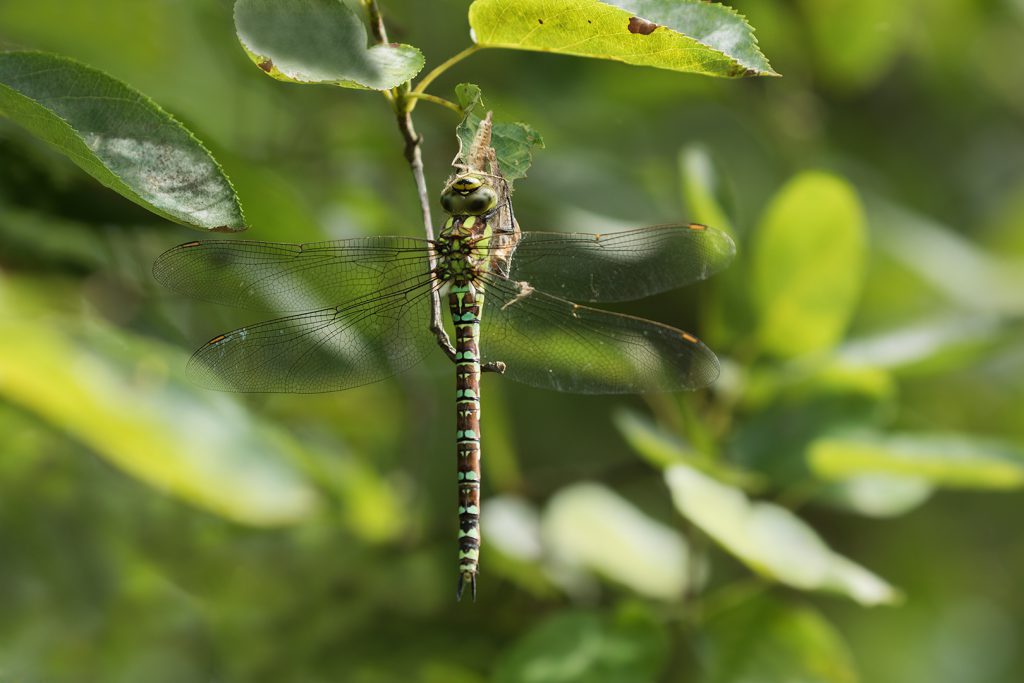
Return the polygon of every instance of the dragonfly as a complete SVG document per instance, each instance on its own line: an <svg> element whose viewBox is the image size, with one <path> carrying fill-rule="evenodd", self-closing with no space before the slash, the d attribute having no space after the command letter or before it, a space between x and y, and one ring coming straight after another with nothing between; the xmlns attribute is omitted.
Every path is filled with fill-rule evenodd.
<svg viewBox="0 0 1024 683"><path fill-rule="evenodd" d="M712 385L721 370L715 354L693 334L653 321L592 307L585 304L633 300L705 279L727 266L736 250L727 233L699 224L662 225L605 234L520 231L490 140L487 117L467 158L445 185L440 200L447 217L436 239L378 236L301 244L238 240L191 241L164 252L154 264L155 279L180 294L231 306L280 311L286 315L217 335L193 354L188 371L200 385L224 391L311 393L343 390L383 380L414 365L439 343L455 364L456 441L459 531L457 600L467 585L476 600L481 534L481 373L488 370L533 387L583 394L616 394L693 390ZM437 318L441 300L447 302L454 344Z"/></svg>

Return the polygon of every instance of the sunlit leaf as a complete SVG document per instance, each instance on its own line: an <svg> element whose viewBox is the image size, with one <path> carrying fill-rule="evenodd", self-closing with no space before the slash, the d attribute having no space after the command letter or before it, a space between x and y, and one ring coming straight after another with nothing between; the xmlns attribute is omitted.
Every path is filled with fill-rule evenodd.
<svg viewBox="0 0 1024 683"><path fill-rule="evenodd" d="M739 490L716 481L685 465L677 465L667 469L665 475L677 509L724 548L758 573L794 587L806 590L822 590L842 593L863 604L870 605L891 602L896 599L896 591L882 579L844 557L833 552L811 528L787 509L771 503L751 501Z"/></svg>
<svg viewBox="0 0 1024 683"><path fill-rule="evenodd" d="M584 483L561 490L550 501L542 519L542 533L547 545L562 563L590 570L627 586L639 593L666 600L677 599L685 589L688 563L688 550L684 540L673 530L648 517L614 492L598 484Z"/></svg>
<svg viewBox="0 0 1024 683"><path fill-rule="evenodd" d="M614 414L614 422L633 450L655 467L664 469L676 464L685 464L711 475L720 480L745 489L757 489L763 485L762 478L755 473L733 467L726 463L713 460L671 435L666 433L640 415L631 411L621 410Z"/></svg>
<svg viewBox="0 0 1024 683"><path fill-rule="evenodd" d="M630 64L724 77L776 75L759 49L752 29L742 16L724 5L696 0L556 0L476 0L470 7L469 18L476 42L481 46L541 51L613 60Z"/></svg>
<svg viewBox="0 0 1024 683"><path fill-rule="evenodd" d="M866 474L879 474L919 478L937 485L970 488L1014 489L1024 486L1024 448L987 439L958 434L872 434L822 438L810 446L809 461L816 475L830 479L839 479Z"/></svg>
<svg viewBox="0 0 1024 683"><path fill-rule="evenodd" d="M482 517L483 533L488 539L488 544L498 548L507 555L525 561L532 561L540 559L542 550L541 537L540 514L529 502L521 498L506 495L490 498L487 502L487 513Z"/></svg>
<svg viewBox="0 0 1024 683"><path fill-rule="evenodd" d="M174 349L95 323L89 325L25 315L0 318L0 396L36 414L91 447L97 454L136 478L225 517L251 525L287 525L311 516L317 505L318 495L295 465L301 455L300 447L286 432L255 422L232 397L201 390L182 381L168 359L183 361ZM0 283L0 308L10 311L18 303L9 287Z"/></svg>
<svg viewBox="0 0 1024 683"><path fill-rule="evenodd" d="M708 620L701 634L701 649L707 670L706 683L856 683L858 679L850 654L838 631L818 612L808 607L788 605L774 598L762 596L747 601Z"/></svg>
<svg viewBox="0 0 1024 683"><path fill-rule="evenodd" d="M929 499L934 490L933 485L922 479L872 474L851 477L834 482L815 498L816 502L831 506L868 517L879 518L887 518L899 516L919 507Z"/></svg>
<svg viewBox="0 0 1024 683"><path fill-rule="evenodd" d="M715 167L713 160L705 148L698 145L693 145L680 151L679 160L682 195L690 212L689 219L699 223L715 227L735 236L733 225L725 209L723 180Z"/></svg>
<svg viewBox="0 0 1024 683"><path fill-rule="evenodd" d="M648 613L636 610L611 617L593 612L569 612L557 614L535 626L506 651L497 665L493 680L497 683L606 683L643 683L655 681L668 653L668 637L663 628Z"/></svg>
<svg viewBox="0 0 1024 683"><path fill-rule="evenodd" d="M514 180L525 177L532 162L532 153L535 148L542 149L544 145L543 139L533 128L524 123L495 122L492 127L491 144L497 157L502 175L511 185ZM459 157L463 162L472 145L481 121L487 112L484 105L480 88L473 84L464 83L456 86L456 94L465 116L456 129L460 147Z"/></svg>
<svg viewBox="0 0 1024 683"><path fill-rule="evenodd" d="M59 150L104 185L162 217L193 227L219 231L236 231L246 228L234 189L213 157L186 128L146 97L105 73L63 57L40 52L0 52L0 112Z"/></svg>
<svg viewBox="0 0 1024 683"><path fill-rule="evenodd" d="M289 82L311 84L328 84L357 88L388 90L408 81L422 69L425 60L420 50L408 45L378 44L368 48L368 34L358 15L341 0L238 0L235 4L235 25L238 38L249 57L262 70L273 78Z"/></svg>
<svg viewBox="0 0 1024 683"><path fill-rule="evenodd" d="M969 310L1002 315L1019 315L1024 313L1024 259L987 252L948 226L885 201L874 199L868 205L880 248L959 306Z"/></svg>
<svg viewBox="0 0 1024 683"><path fill-rule="evenodd" d="M993 315L973 315L925 321L870 336L850 340L836 349L836 357L842 364L855 368L885 368L895 371L912 371L918 373L927 373L971 363L992 346L1002 333L1003 324Z"/></svg>
<svg viewBox="0 0 1024 683"><path fill-rule="evenodd" d="M854 189L845 180L823 172L805 172L792 180L780 191L766 211L759 227L754 248L752 295L759 313L759 337L765 349L780 356L792 357L827 350L840 341L854 312L864 279L866 244L865 226L861 204Z"/></svg>

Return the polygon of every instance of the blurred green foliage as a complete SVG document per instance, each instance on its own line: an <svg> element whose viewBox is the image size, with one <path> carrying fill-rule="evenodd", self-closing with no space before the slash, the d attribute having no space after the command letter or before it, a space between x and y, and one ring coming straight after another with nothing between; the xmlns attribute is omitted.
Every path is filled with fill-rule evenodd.
<svg viewBox="0 0 1024 683"><path fill-rule="evenodd" d="M20 128L0 118L0 680L24 681L609 681L1010 683L1024 679L1021 511L1024 464L1024 72L1012 67L1024 35L1024 7L1019 2L806 0L737 2L781 79L728 81L533 52L482 50L437 79L430 91L450 98L457 82L479 83L500 119L528 121L547 143L515 194L517 217L524 228L595 231L694 218L728 230L738 242L738 260L709 283L620 308L699 333L721 355L724 373L712 392L686 396L586 397L531 390L489 375L484 381L484 549L479 603L454 604L455 504L451 370L441 355L389 382L331 395L232 396L202 391L181 378L186 349L251 318L158 291L149 271L156 254L195 235L126 202ZM378 94L282 83L264 77L237 43L229 0L62 2L0 3L0 48L56 51L112 74L160 103L210 147L239 192L253 239L300 241L366 234L421 235L418 201L389 107ZM469 44L466 2L384 0L390 40L416 45L432 68ZM425 102L415 110L429 184L438 192L458 146L453 113Z"/></svg>

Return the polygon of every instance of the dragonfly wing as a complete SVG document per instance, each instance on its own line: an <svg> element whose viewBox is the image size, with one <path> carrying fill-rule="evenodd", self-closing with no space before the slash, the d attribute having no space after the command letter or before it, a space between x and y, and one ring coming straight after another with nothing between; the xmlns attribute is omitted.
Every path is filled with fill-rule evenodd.
<svg viewBox="0 0 1024 683"><path fill-rule="evenodd" d="M395 283L417 276L428 277L427 241L400 237L368 237L355 239L304 244L293 244L238 240L218 240L190 242L171 249L157 258L153 270L155 278L170 289L194 298L235 306L283 311L302 311L317 310L386 290Z"/></svg>
<svg viewBox="0 0 1024 683"><path fill-rule="evenodd" d="M492 274L485 277L485 304L482 316L481 347L483 359L506 362L506 376L529 385L566 392L592 394L639 393L696 389L710 385L719 375L719 363L713 352L692 335L656 322L579 305L532 289L524 283L515 282Z"/></svg>
<svg viewBox="0 0 1024 683"><path fill-rule="evenodd" d="M428 331L431 283L424 278L404 286L395 285L381 294L369 295L340 306L320 309L244 327L214 338L195 353L189 364L190 373L198 383L210 388L227 391L312 393L342 390L382 380L417 363L436 342Z"/></svg>
<svg viewBox="0 0 1024 683"><path fill-rule="evenodd" d="M656 226L607 234L523 232L511 260L509 278L516 281L525 281L537 289L574 301L601 302L629 301L683 286L709 277L729 264L736 252L732 238L722 231L696 224Z"/></svg>

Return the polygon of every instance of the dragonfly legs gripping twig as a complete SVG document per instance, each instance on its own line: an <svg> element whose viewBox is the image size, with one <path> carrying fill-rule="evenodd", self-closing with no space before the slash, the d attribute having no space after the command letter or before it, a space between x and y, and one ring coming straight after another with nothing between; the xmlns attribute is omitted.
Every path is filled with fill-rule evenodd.
<svg viewBox="0 0 1024 683"><path fill-rule="evenodd" d="M435 336L440 347L453 363L456 359L456 352L451 343L450 338L444 329L439 316L435 319L432 314L430 330ZM507 365L501 361L490 361L481 364L481 371L502 374L506 371Z"/></svg>

